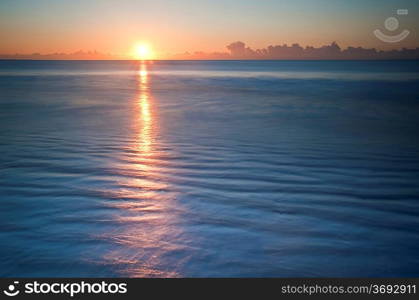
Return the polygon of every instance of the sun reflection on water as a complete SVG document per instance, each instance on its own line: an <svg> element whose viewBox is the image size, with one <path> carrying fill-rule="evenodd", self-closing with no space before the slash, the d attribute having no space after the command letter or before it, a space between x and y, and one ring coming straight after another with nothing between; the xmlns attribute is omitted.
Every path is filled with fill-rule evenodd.
<svg viewBox="0 0 419 300"><path fill-rule="evenodd" d="M140 112L139 121L139 125L141 128L139 134L139 149L143 155L147 156L151 155L152 131L152 115L150 105L149 82L147 67L146 63L141 63L140 68L138 72L138 101Z"/></svg>
<svg viewBox="0 0 419 300"><path fill-rule="evenodd" d="M118 173L117 188L106 190L107 197L113 199L106 205L116 210L113 220L115 225L113 230L105 234L103 238L113 243L116 247L104 256L106 264L123 276L134 277L175 277L179 276L180 261L170 261L171 253L177 253L186 247L179 237L183 234L180 226L179 207L176 201L177 193L167 177L168 169L166 157L170 154L160 150L156 140L158 125L155 102L151 94L149 64L145 62L141 62L138 68L136 79L137 91L133 104L132 114L134 122L133 133L134 140L124 154L120 158L121 163L114 166Z"/></svg>

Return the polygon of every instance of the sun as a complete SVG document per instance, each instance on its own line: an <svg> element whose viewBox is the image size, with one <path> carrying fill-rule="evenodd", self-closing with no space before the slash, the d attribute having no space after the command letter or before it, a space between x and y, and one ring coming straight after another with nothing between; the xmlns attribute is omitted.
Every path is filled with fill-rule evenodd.
<svg viewBox="0 0 419 300"><path fill-rule="evenodd" d="M148 44L142 43L137 43L134 48L133 55L135 58L135 59L142 60L150 60L154 58L154 54L152 49Z"/></svg>

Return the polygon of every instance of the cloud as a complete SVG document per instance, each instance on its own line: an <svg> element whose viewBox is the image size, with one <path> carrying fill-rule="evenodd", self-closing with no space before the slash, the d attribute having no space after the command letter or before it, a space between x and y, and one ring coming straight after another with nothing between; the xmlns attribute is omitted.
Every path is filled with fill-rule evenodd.
<svg viewBox="0 0 419 300"><path fill-rule="evenodd" d="M243 42L237 41L226 46L228 52L222 53L211 53L195 52L194 55L185 54L177 56L180 59L242 59L269 60L329 60L333 59L340 60L371 59L419 59L419 48L411 49L404 48L399 50L382 51L374 48L350 47L343 49L335 42L316 48L311 46L303 47L297 43L289 46L287 44L279 45L271 45L265 48L253 50Z"/></svg>
<svg viewBox="0 0 419 300"><path fill-rule="evenodd" d="M38 53L26 54L0 54L0 59L19 59L26 60L24 59L33 60L105 60L124 59L124 57L109 54L101 53L97 51L83 51L82 50L72 53L58 53L42 54Z"/></svg>

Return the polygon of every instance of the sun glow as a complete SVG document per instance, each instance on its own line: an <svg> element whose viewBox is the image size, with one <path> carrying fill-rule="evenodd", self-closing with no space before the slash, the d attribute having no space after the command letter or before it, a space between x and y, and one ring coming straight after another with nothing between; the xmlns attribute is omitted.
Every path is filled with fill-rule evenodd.
<svg viewBox="0 0 419 300"><path fill-rule="evenodd" d="M148 44L142 43L137 43L139 44L135 45L133 53L134 58L140 60L150 60L154 58L154 53L152 49Z"/></svg>

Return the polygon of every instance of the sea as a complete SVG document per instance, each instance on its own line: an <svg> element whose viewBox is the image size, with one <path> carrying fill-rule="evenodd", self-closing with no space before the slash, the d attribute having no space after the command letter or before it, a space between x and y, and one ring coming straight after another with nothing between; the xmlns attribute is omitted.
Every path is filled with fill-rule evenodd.
<svg viewBox="0 0 419 300"><path fill-rule="evenodd" d="M399 277L419 277L419 61L47 61L1 60L0 69L0 277Z"/></svg>

